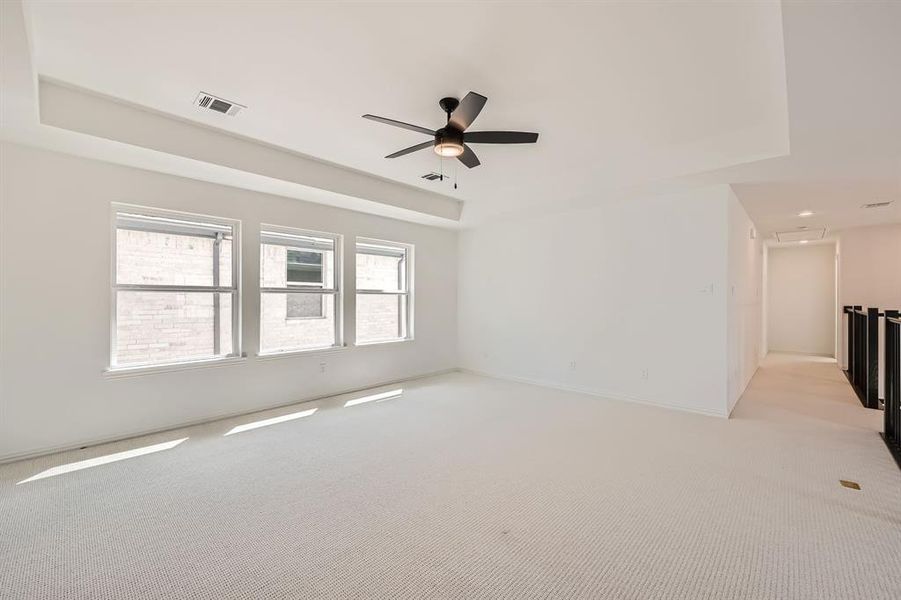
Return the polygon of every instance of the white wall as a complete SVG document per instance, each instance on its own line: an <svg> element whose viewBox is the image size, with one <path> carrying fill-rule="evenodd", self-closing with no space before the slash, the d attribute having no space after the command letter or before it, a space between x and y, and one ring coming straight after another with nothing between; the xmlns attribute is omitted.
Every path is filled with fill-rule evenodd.
<svg viewBox="0 0 901 600"><path fill-rule="evenodd" d="M857 305L876 308L901 310L901 222L887 225L853 228L838 232L839 276L839 297L837 310L841 311L844 305ZM847 367L847 342L845 321L841 320L838 350L842 366ZM884 396L882 367L884 362L880 357L880 372L878 376L880 396ZM884 332L880 322L879 355L884 353Z"/></svg>
<svg viewBox="0 0 901 600"><path fill-rule="evenodd" d="M834 356L835 342L835 245L830 243L783 247L769 247L768 252L768 348L774 352L788 352Z"/></svg>
<svg viewBox="0 0 901 600"><path fill-rule="evenodd" d="M626 198L591 209L487 226L463 232L460 237L459 340L461 367L479 372L704 413L725 416L729 410L727 383L727 304L730 204L738 205L728 186L716 186L685 193L644 198ZM750 304L750 285L736 284L739 295L735 307ZM748 248L735 248L735 261L751 266L753 251ZM736 309L735 322L754 321ZM736 212L734 217L746 237L744 218ZM752 367L737 367L743 381ZM735 343L744 344L741 332L733 334Z"/></svg>
<svg viewBox="0 0 901 600"><path fill-rule="evenodd" d="M729 414L746 388L758 367L762 352L763 337L762 316L763 249L752 221L730 188L728 202L729 237L728 242L728 274L729 286L727 292L728 404Z"/></svg>
<svg viewBox="0 0 901 600"><path fill-rule="evenodd" d="M0 459L77 445L305 399L456 367L457 232L130 168L4 143L0 148L0 370ZM236 364L118 379L103 376L109 360L110 202L124 202L239 219L243 228L243 348L249 358ZM356 235L416 244L416 341L341 350L337 353L265 360L256 357L258 338L259 226L261 222L344 234L347 249ZM348 331L353 331L354 296L346 293L344 307ZM345 252L345 290L354 277L353 252ZM320 362L327 362L326 373L320 373Z"/></svg>
<svg viewBox="0 0 901 600"><path fill-rule="evenodd" d="M895 309L901 309L901 223L887 225L855 228L838 232L840 254L839 295L840 305L856 305Z"/></svg>

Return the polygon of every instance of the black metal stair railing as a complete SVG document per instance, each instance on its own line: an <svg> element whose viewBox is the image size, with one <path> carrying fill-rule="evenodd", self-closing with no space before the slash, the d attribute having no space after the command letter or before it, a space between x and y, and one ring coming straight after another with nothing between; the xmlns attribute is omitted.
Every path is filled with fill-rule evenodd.
<svg viewBox="0 0 901 600"><path fill-rule="evenodd" d="M879 409L878 382L879 365L878 346L878 320L881 315L877 308L869 308L865 309L861 306L844 306L843 311L847 316L847 353L848 369L844 372L864 407L875 409Z"/></svg>
<svg viewBox="0 0 901 600"><path fill-rule="evenodd" d="M901 468L901 310L886 310L881 312L876 308L865 309L861 306L849 305L842 308L846 316L847 350L847 368L844 372L864 407L884 410L884 424L882 436L897 463ZM879 351L879 318L884 322L884 351L881 357ZM879 399L879 379L881 371L884 397Z"/></svg>
<svg viewBox="0 0 901 600"><path fill-rule="evenodd" d="M884 364L883 368L884 400L884 424L883 439L901 468L901 318L898 310L886 310L884 314L885 327L884 334Z"/></svg>

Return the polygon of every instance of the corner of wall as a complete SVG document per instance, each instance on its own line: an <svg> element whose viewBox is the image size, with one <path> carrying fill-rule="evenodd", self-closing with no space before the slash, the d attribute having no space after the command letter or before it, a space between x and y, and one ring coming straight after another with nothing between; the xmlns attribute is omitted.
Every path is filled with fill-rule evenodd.
<svg viewBox="0 0 901 600"><path fill-rule="evenodd" d="M726 229L728 233L727 247L726 334L727 377L726 386L726 413L731 414L757 369L760 362L763 324L762 317L763 260L761 243L757 235L755 226L731 186L728 186Z"/></svg>

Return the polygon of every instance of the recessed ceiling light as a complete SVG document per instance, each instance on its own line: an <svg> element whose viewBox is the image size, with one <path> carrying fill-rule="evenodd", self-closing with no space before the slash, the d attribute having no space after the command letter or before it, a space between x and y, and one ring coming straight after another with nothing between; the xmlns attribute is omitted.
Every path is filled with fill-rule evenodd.
<svg viewBox="0 0 901 600"><path fill-rule="evenodd" d="M814 214L812 211L806 210L799 213L798 214L799 217L808 217L813 215Z"/></svg>

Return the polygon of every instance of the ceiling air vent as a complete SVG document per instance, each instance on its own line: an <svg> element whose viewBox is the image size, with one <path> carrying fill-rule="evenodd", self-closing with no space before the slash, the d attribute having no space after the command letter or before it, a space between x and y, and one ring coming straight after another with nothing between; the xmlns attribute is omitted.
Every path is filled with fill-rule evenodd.
<svg viewBox="0 0 901 600"><path fill-rule="evenodd" d="M808 229L788 231L778 232L775 235L778 242L794 242L819 240L824 238L826 232L825 228L818 228L814 229Z"/></svg>
<svg viewBox="0 0 901 600"><path fill-rule="evenodd" d="M242 109L247 107L221 98L220 98L204 92L200 92L197 96L194 103L198 107L214 111L231 116L235 115Z"/></svg>
<svg viewBox="0 0 901 600"><path fill-rule="evenodd" d="M862 208L867 209L871 209L887 207L893 203L893 201L884 201L867 204L862 205Z"/></svg>

